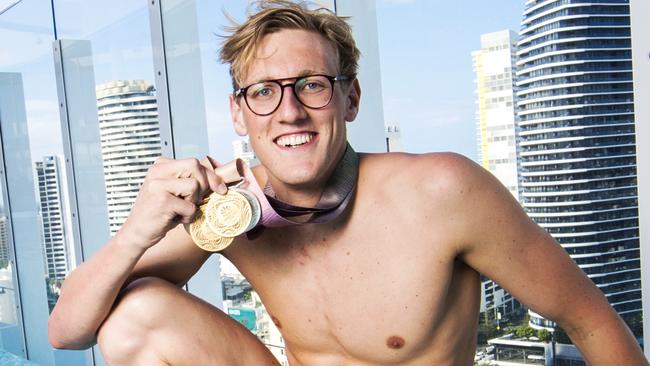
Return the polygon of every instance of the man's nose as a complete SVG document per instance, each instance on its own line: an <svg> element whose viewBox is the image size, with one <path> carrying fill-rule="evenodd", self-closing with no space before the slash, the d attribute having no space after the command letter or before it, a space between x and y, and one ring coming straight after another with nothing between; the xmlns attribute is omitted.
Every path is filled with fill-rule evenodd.
<svg viewBox="0 0 650 366"><path fill-rule="evenodd" d="M308 117L304 106L298 99L294 88L292 84L286 84L281 87L284 89L282 99L278 108L277 114L281 117L281 122L292 123Z"/></svg>

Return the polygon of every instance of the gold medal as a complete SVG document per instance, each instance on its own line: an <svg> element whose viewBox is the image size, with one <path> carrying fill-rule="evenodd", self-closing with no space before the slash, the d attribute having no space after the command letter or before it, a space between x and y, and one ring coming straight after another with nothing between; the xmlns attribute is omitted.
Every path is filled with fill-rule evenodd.
<svg viewBox="0 0 650 366"><path fill-rule="evenodd" d="M213 193L201 202L196 218L189 226L188 231L196 245L207 251L216 252L224 249L232 243L235 237L254 228L260 218L261 212L260 205L255 196L243 189L232 188L224 195Z"/></svg>
<svg viewBox="0 0 650 366"><path fill-rule="evenodd" d="M252 210L251 205L246 197L234 189L229 189L226 195L220 195L215 193L211 194L205 212L205 220L210 229L220 236L229 237L234 237L243 233L249 226L252 216Z"/></svg>
<svg viewBox="0 0 650 366"><path fill-rule="evenodd" d="M208 204L205 204L200 207L200 211L197 215L197 219L189 225L189 230L190 235L197 246L204 250L212 252L223 250L234 241L234 237L222 237L213 232L207 225L205 219L205 209Z"/></svg>

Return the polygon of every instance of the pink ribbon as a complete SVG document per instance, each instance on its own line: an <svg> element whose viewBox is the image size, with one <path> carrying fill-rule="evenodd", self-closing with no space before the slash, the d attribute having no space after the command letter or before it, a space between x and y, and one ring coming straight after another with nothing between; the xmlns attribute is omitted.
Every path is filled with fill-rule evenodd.
<svg viewBox="0 0 650 366"><path fill-rule="evenodd" d="M256 237L261 233L263 227L278 227L311 223L323 223L328 222L339 216L345 209L354 195L356 187L358 172L358 156L349 144L345 152L327 183L319 201L315 207L309 208L291 205L276 198L272 188L269 183L263 190L259 185L251 169L245 164L237 164L238 170L244 180L238 186L249 191L258 199L261 209L261 217L256 227L247 233L249 239ZM291 221L288 217L305 214L313 215L306 221L302 222Z"/></svg>

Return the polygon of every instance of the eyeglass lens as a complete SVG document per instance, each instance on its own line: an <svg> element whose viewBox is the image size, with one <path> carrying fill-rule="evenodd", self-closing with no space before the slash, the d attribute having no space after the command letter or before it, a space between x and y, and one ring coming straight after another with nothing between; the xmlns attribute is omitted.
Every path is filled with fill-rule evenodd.
<svg viewBox="0 0 650 366"><path fill-rule="evenodd" d="M295 83L282 85L279 81L267 81L254 84L248 87L245 95L246 101L249 107L254 113L261 114L270 114L278 107L281 102L285 87L292 86L295 95L300 102L307 107L315 109L325 107L331 99L333 86L331 81L325 76L319 75L298 78Z"/></svg>

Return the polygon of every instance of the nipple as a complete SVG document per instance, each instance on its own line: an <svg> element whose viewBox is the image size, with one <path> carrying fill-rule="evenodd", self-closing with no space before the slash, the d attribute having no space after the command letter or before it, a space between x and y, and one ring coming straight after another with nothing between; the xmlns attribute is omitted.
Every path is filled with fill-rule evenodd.
<svg viewBox="0 0 650 366"><path fill-rule="evenodd" d="M404 339L398 336L392 336L387 339L386 344L389 348L394 349L399 349L403 347L405 343Z"/></svg>

